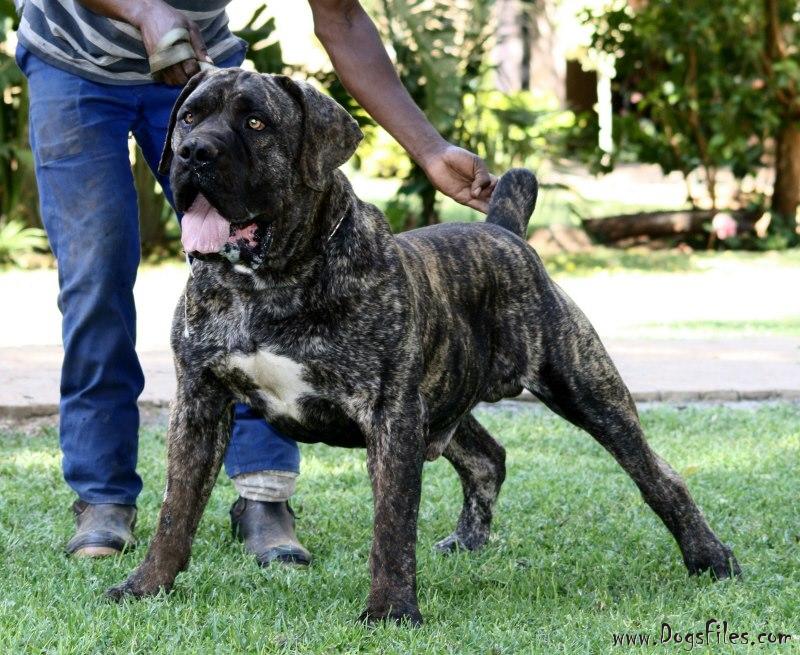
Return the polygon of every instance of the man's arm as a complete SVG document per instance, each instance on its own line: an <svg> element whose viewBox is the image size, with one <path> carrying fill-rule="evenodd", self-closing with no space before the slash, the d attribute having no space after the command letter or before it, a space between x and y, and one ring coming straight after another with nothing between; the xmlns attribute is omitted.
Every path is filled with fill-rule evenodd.
<svg viewBox="0 0 800 655"><path fill-rule="evenodd" d="M78 0L82 5L99 15L120 20L141 30L143 43L147 54L151 55L156 52L159 41L173 28L183 28L187 30L197 59L189 59L166 68L160 74L165 83L182 86L195 74L199 71L198 60L212 63L199 30L197 26L180 12L161 0Z"/></svg>
<svg viewBox="0 0 800 655"><path fill-rule="evenodd" d="M315 33L326 50L339 77L349 92L379 124L383 126L409 153L424 170L433 184L442 192L461 203L485 212L496 180L488 172L482 159L470 152L446 142L424 116L400 81L381 41L375 25L357 0L309 0L314 18Z"/></svg>

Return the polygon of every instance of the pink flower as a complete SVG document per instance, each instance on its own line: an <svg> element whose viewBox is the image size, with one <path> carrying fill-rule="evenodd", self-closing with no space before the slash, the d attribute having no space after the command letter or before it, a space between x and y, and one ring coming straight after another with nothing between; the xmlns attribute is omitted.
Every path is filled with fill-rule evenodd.
<svg viewBox="0 0 800 655"><path fill-rule="evenodd" d="M712 229L715 234L721 241L736 236L738 227L736 220L728 213L719 212L713 217L712 224Z"/></svg>

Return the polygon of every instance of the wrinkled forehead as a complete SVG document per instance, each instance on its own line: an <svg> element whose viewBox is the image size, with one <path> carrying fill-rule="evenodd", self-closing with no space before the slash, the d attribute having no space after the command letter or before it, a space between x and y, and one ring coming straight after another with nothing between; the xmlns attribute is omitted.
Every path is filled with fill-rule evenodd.
<svg viewBox="0 0 800 655"><path fill-rule="evenodd" d="M284 118L293 118L299 109L287 92L269 75L263 75L253 72L235 68L215 71L193 91L183 105L198 111L213 113L225 111L244 112L256 111L265 113L277 120Z"/></svg>

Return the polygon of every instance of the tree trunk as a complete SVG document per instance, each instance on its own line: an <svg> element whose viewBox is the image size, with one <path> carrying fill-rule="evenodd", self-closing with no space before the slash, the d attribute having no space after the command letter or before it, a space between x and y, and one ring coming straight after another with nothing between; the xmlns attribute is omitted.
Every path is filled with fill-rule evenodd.
<svg viewBox="0 0 800 655"><path fill-rule="evenodd" d="M788 120L780 129L776 139L776 161L775 168L776 174L772 202L772 210L785 219L794 220L800 203L800 126Z"/></svg>
<svg viewBox="0 0 800 655"><path fill-rule="evenodd" d="M594 218L582 219L583 228L590 236L604 243L612 243L636 237L664 238L705 234L707 223L712 221L716 212L712 210L680 210L678 211L659 211ZM730 213L737 222L739 232L752 232L755 223L761 214L757 211L739 210Z"/></svg>
<svg viewBox="0 0 800 655"><path fill-rule="evenodd" d="M420 193L422 202L422 217L423 225L433 225L438 223L439 221L438 213L436 209L436 189L430 186L426 188Z"/></svg>
<svg viewBox="0 0 800 655"><path fill-rule="evenodd" d="M520 65L520 86L522 91L530 90L531 82L530 78L531 70L531 54L532 49L531 42L532 39L531 28L532 17L529 10L523 5L519 10L519 33L522 50L522 55Z"/></svg>

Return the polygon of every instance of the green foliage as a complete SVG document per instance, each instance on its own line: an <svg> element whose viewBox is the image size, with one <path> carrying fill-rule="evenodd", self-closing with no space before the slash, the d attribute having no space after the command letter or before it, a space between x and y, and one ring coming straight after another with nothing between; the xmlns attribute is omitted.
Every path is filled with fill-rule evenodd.
<svg viewBox="0 0 800 655"><path fill-rule="evenodd" d="M33 158L29 147L27 127L28 99L26 80L12 57L0 47L0 226L15 221L31 227L40 225L37 207L36 189L33 171ZM1 0L0 5L0 45L4 45L10 32L15 28L17 18L13 3L8 0Z"/></svg>
<svg viewBox="0 0 800 655"><path fill-rule="evenodd" d="M38 228L26 227L21 221L13 220L0 223L0 264L19 263L19 257L33 250L41 250L47 248L47 240L44 231Z"/></svg>
<svg viewBox="0 0 800 655"><path fill-rule="evenodd" d="M517 166L535 168L545 160L555 157L562 151L562 137L574 125L574 116L571 112L560 110L556 96L540 96L528 91L505 93L491 89L480 89L464 96L464 107L457 124L458 128L457 137L459 143L484 158L493 170L500 171Z"/></svg>
<svg viewBox="0 0 800 655"><path fill-rule="evenodd" d="M779 113L797 120L800 119L800 49L795 45L800 27L800 4L795 0L763 0L764 12L763 20L765 35L765 51L762 57L762 67L766 75L768 98L777 100Z"/></svg>
<svg viewBox="0 0 800 655"><path fill-rule="evenodd" d="M396 68L405 87L439 133L447 140L457 141L459 118L463 111L465 95L475 91L480 76L486 72L486 55L488 50L489 16L494 0L478 0L474 2L448 2L441 0L381 0L380 5L384 35L394 49ZM421 202L420 223L427 224L436 222L436 191L418 165L414 163L400 187L399 196L390 208L389 217L395 228L414 226L415 217L409 213L401 223L402 209L408 207L409 196L417 195Z"/></svg>
<svg viewBox="0 0 800 655"><path fill-rule="evenodd" d="M280 44L275 37L275 18L265 16L267 4L261 4L256 9L246 25L234 33L248 43L248 53L247 58L251 61L258 72L278 74L286 72Z"/></svg>
<svg viewBox="0 0 800 655"><path fill-rule="evenodd" d="M773 218L765 238L748 235L725 241L724 247L763 249L790 247L800 242L796 215L799 180L796 173L800 152L795 141L787 147L775 147L790 127L800 120L800 53L794 44L800 23L800 5L794 0L766 0L762 2L701 0L691 3L690 11L682 0L637 3L635 11L627 2L616 0L602 13L585 12L585 20L592 28L592 49L615 60L614 154L601 152L590 140L598 130L595 117L581 116L573 133L577 149L590 157L598 170L608 170L620 161L657 163L667 173L679 171L685 176L697 169L703 170L711 206L717 207L716 184L718 170L729 169L738 181L771 164L776 170L772 207ZM742 193L742 204L765 207L768 199Z"/></svg>
<svg viewBox="0 0 800 655"><path fill-rule="evenodd" d="M616 143L615 160L626 159L659 164L666 174L677 170L685 175L699 167L705 170L709 194L714 200L716 171L728 166L739 179L754 171L763 159L766 139L777 123L774 109L765 98L763 74L760 65L762 31L759 4L744 0L725 2L703 0L693 3L690 11L681 0L642 3L635 12L627 3L616 2L611 9L601 14L587 13L585 19L593 27L592 48L616 58L616 79L613 85L619 104L613 127ZM598 164L604 153L596 152Z"/></svg>
<svg viewBox="0 0 800 655"><path fill-rule="evenodd" d="M552 136L571 122L571 114L561 112L552 104L527 92L504 94L493 90L493 67L489 58L494 22L493 18L494 0L447 2L439 0L381 0L376 7L384 37L392 46L397 69L403 84L437 130L447 140L472 150L484 158L491 169L500 170L513 165L535 166L554 144ZM401 173L403 181L397 197L387 206L387 214L395 230L438 221L436 192L419 166L413 163L409 166L399 162L395 167L387 166L389 174Z"/></svg>

